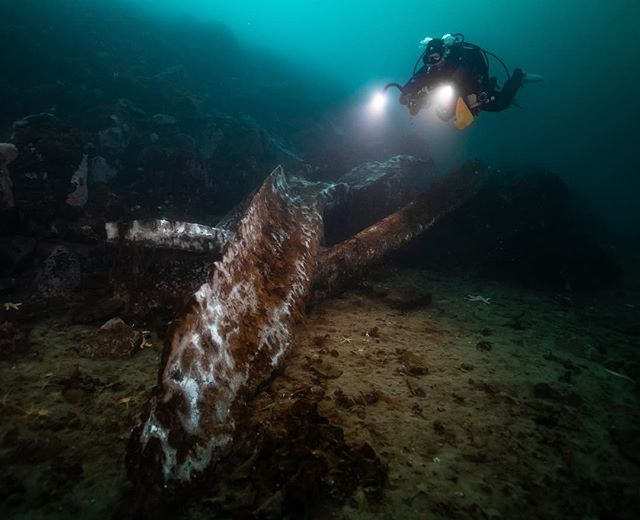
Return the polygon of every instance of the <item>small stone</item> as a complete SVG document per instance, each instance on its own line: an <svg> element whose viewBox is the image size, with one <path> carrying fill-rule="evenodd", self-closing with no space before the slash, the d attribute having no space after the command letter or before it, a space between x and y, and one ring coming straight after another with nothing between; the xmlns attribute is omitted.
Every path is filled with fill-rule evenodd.
<svg viewBox="0 0 640 520"><path fill-rule="evenodd" d="M60 297L69 297L73 291L78 288L81 282L81 265L77 256L65 246L56 246L51 253L45 262L42 269L37 278L35 291L35 295L43 298Z"/></svg>
<svg viewBox="0 0 640 520"><path fill-rule="evenodd" d="M403 368L406 373L413 376L418 376L427 375L429 371L425 361L421 356L415 353L406 350L401 352L400 356L400 360L403 365Z"/></svg>
<svg viewBox="0 0 640 520"><path fill-rule="evenodd" d="M335 401L337 405L345 409L349 410L355 405L355 401L341 390L339 389L334 392L333 396Z"/></svg>
<svg viewBox="0 0 640 520"><path fill-rule="evenodd" d="M129 357L138 352L142 346L144 338L141 332L135 330L119 318L113 318L101 326L99 330L92 334L85 343L85 344L79 353L85 357Z"/></svg>
<svg viewBox="0 0 640 520"><path fill-rule="evenodd" d="M23 354L29 350L28 330L26 330L21 327L10 322L5 322L0 325L0 360L4 359L8 359L18 354Z"/></svg>
<svg viewBox="0 0 640 520"><path fill-rule="evenodd" d="M492 350L492 343L488 341L481 341L477 343L476 348L478 351L483 352L488 352Z"/></svg>
<svg viewBox="0 0 640 520"><path fill-rule="evenodd" d="M333 364L325 362L320 359L312 360L312 361L309 365L309 369L317 375L324 378L329 379L335 379L341 376L343 372L333 365Z"/></svg>
<svg viewBox="0 0 640 520"><path fill-rule="evenodd" d="M560 396L559 396L558 392L553 389L549 384L545 383L536 383L533 387L533 393L536 398L550 400L558 400Z"/></svg>
<svg viewBox="0 0 640 520"><path fill-rule="evenodd" d="M447 431L442 423L438 421L434 421L432 425L434 432L440 435L442 435Z"/></svg>
<svg viewBox="0 0 640 520"><path fill-rule="evenodd" d="M387 294L384 299L390 306L399 310L411 310L420 307L424 307L430 305L432 302L432 297L431 293L418 287L409 286L395 288Z"/></svg>

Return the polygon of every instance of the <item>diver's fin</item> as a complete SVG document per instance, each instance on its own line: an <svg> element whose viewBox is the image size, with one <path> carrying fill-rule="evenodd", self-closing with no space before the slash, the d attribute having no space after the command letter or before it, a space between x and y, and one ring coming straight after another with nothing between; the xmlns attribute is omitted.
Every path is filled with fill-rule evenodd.
<svg viewBox="0 0 640 520"><path fill-rule="evenodd" d="M510 104L520 109L524 109L523 108L514 98Z"/></svg>
<svg viewBox="0 0 640 520"><path fill-rule="evenodd" d="M527 72L523 72L522 79L523 84L530 83L535 83L540 82L544 80L543 76Z"/></svg>
<svg viewBox="0 0 640 520"><path fill-rule="evenodd" d="M456 103L455 124L456 128L461 130L466 128L470 126L474 121L474 117L472 113L463 99L459 97Z"/></svg>

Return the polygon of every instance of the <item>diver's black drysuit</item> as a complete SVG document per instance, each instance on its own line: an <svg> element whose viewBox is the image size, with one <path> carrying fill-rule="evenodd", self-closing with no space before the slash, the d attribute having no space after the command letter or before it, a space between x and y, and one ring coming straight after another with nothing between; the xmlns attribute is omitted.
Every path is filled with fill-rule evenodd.
<svg viewBox="0 0 640 520"><path fill-rule="evenodd" d="M419 99L426 94L426 89L430 89L441 84L452 84L460 96L467 100L469 95L475 94L479 102L477 106L468 107L475 116L479 111L497 112L507 109L513 103L515 96L522 85L524 75L521 69L515 69L502 88L498 87L497 78L489 76L489 67L485 53L481 48L463 41L458 41L446 49L446 53L438 63L430 64L428 50L422 55L423 65L402 88L400 103L408 106L413 116L422 108Z"/></svg>

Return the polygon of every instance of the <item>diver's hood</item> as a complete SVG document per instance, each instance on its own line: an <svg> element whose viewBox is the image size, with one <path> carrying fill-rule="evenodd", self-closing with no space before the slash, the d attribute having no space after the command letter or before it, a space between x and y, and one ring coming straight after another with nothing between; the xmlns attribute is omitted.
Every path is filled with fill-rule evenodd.
<svg viewBox="0 0 640 520"><path fill-rule="evenodd" d="M441 55L445 54L445 44L443 40L439 38L431 39L427 45L425 54L428 55L437 53Z"/></svg>

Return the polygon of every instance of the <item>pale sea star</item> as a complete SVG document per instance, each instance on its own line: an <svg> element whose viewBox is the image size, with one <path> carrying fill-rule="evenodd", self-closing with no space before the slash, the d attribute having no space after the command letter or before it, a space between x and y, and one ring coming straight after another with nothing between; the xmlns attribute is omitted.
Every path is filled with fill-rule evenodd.
<svg viewBox="0 0 640 520"><path fill-rule="evenodd" d="M488 305L492 302L490 302L491 298L489 297L484 297L480 295L474 295L468 294L465 299L470 302L480 302Z"/></svg>

